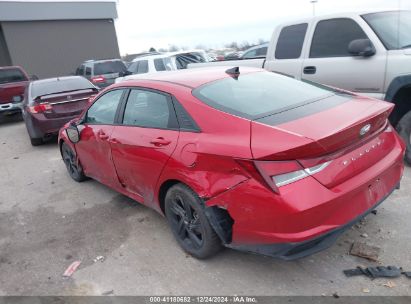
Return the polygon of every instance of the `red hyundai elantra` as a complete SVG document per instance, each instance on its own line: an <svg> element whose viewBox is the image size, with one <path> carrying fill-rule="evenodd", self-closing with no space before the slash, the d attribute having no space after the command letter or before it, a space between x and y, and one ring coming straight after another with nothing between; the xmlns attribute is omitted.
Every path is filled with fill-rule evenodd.
<svg viewBox="0 0 411 304"><path fill-rule="evenodd" d="M156 210L166 216L176 239L183 249L198 258L206 258L214 254L224 245L229 247L285 259L296 259L329 247L341 233L376 207L399 185L403 170L404 145L387 120L392 104L356 95L348 92L311 84L257 69L241 68L214 68L189 70L157 74L144 79L127 81L111 86L100 93L81 117L68 124L60 131L59 144L64 161L72 178L78 182L90 177Z"/></svg>

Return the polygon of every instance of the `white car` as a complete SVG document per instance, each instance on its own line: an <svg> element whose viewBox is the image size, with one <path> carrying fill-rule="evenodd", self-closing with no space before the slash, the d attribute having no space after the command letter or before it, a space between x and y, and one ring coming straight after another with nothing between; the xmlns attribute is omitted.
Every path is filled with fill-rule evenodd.
<svg viewBox="0 0 411 304"><path fill-rule="evenodd" d="M183 51L166 53L158 55L151 55L147 56L139 57L133 60L131 64L128 66L126 76L117 78L115 82L117 83L126 80L140 78L136 75L146 74L150 74L160 72L170 71L182 69L186 69L188 64L193 63L202 63L210 61L207 55L204 50L192 50L190 51Z"/></svg>

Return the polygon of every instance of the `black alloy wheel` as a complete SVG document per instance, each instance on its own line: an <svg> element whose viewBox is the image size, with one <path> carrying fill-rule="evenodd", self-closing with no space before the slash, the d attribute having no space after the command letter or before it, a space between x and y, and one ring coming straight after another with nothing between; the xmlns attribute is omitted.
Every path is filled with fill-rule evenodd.
<svg viewBox="0 0 411 304"><path fill-rule="evenodd" d="M184 250L196 257L202 259L210 257L216 253L221 249L221 241L210 225L203 209L201 199L189 188L182 184L177 184L170 188L166 195L165 204L165 213L172 231L177 241Z"/></svg>

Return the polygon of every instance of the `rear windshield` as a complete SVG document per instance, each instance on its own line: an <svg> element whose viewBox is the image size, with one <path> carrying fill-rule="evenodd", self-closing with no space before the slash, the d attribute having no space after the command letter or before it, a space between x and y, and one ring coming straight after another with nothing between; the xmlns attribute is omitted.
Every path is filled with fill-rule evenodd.
<svg viewBox="0 0 411 304"><path fill-rule="evenodd" d="M32 83L31 88L31 96L34 98L42 96L64 92L91 89L89 90L96 90L96 88L86 79L82 77L77 77L79 78L61 79L53 81L36 81Z"/></svg>
<svg viewBox="0 0 411 304"><path fill-rule="evenodd" d="M290 109L331 96L335 93L332 89L293 79L289 77L269 72L258 72L250 74L240 75L237 79L230 77L215 81L204 85L194 90L193 95L209 105L215 108L231 114L250 119L256 119Z"/></svg>
<svg viewBox="0 0 411 304"><path fill-rule="evenodd" d="M26 81L28 80L24 74L21 70L16 68L11 68L13 69L0 69L0 84L2 84L12 82Z"/></svg>
<svg viewBox="0 0 411 304"><path fill-rule="evenodd" d="M118 60L119 61L107 61L103 62L95 63L94 68L94 75L110 74L113 73L125 72L127 69L124 63L123 62Z"/></svg>

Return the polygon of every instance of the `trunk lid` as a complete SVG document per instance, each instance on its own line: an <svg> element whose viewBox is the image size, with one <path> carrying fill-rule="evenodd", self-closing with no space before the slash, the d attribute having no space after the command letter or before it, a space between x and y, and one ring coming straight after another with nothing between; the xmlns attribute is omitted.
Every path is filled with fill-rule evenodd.
<svg viewBox="0 0 411 304"><path fill-rule="evenodd" d="M47 103L51 105L51 110L44 112L45 118L55 118L70 117L79 115L87 107L89 98L98 92L91 90L83 90L79 91L74 91L48 95L37 98L36 101L38 103Z"/></svg>
<svg viewBox="0 0 411 304"><path fill-rule="evenodd" d="M326 168L314 176L320 176L319 181L326 186L331 187L349 178L360 171L374 164L383 157L392 142L388 140L384 140L384 148L377 138L387 126L387 118L393 107L392 104L363 97L348 98L343 96L334 95L312 103L252 121L252 130L251 147L254 158L260 160L298 160L303 167L310 168L325 162L332 161ZM345 162L360 153L369 155L356 162ZM268 140L273 137L273 141Z"/></svg>

